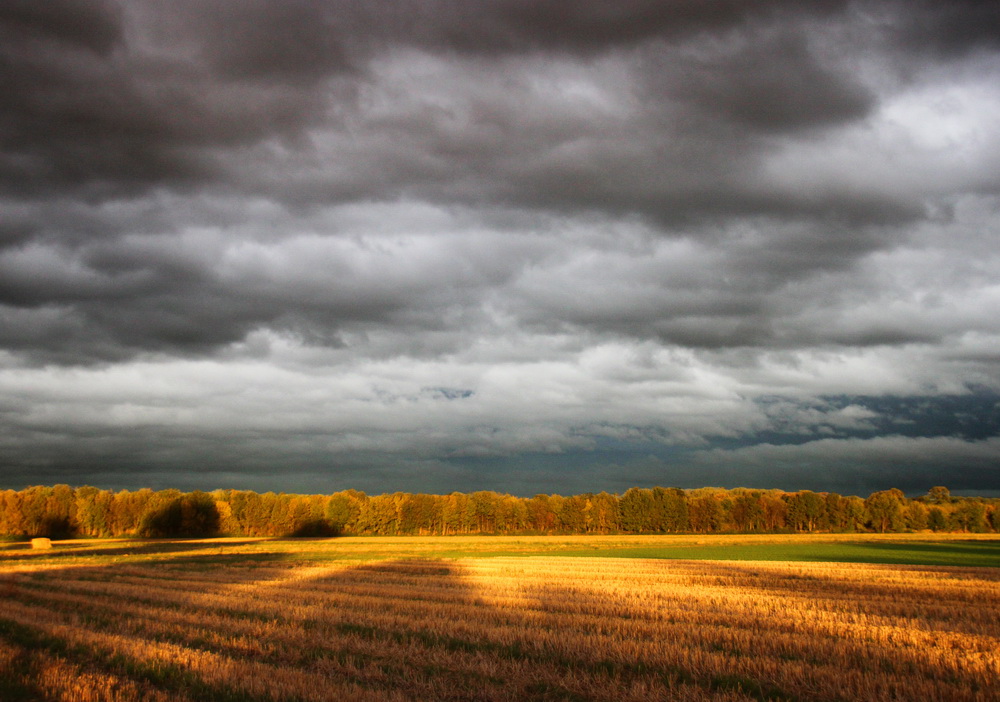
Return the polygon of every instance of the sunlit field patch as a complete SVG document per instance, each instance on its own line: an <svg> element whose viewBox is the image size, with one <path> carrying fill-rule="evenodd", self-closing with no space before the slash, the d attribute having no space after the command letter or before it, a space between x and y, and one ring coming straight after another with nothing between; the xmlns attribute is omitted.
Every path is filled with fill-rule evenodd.
<svg viewBox="0 0 1000 702"><path fill-rule="evenodd" d="M0 550L0 700L447 700L852 699L988 700L1000 698L1000 568L828 562L622 558L625 549L681 550L696 559L712 549L861 548L859 538L732 537L552 537L289 540L93 541L57 542L51 551L33 551L13 543ZM864 539L891 554L941 556L931 545L989 560L997 539Z"/></svg>

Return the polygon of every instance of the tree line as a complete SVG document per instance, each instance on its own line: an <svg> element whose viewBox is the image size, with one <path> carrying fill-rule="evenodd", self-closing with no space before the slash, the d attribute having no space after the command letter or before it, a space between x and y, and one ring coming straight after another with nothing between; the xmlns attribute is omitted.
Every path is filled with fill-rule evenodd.
<svg viewBox="0 0 1000 702"><path fill-rule="evenodd" d="M689 490L674 488L632 488L620 495L605 492L567 496L539 494L528 499L489 491L443 495L396 493L371 496L352 489L325 496L231 490L182 492L177 490L108 490L58 485L0 491L0 535L8 537L187 537L221 535L244 536L429 535L490 534L612 534L768 532L888 532L921 531L1000 532L1000 499L953 497L948 489L938 485L922 496L908 499L898 488L875 492L866 498L826 492L704 488Z"/></svg>

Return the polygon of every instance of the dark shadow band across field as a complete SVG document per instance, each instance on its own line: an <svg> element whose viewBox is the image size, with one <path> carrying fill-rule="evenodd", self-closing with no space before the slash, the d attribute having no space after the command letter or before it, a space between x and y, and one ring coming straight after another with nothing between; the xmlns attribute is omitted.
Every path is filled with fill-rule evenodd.
<svg viewBox="0 0 1000 702"><path fill-rule="evenodd" d="M146 556L161 554L174 554L179 552L205 550L205 543L198 540L170 539L117 539L104 545L94 545L100 542L93 540L81 542L68 541L58 542L54 548L46 550L33 550L28 546L19 544L0 551L0 561L9 562L32 559L36 560L40 557L53 558L109 557ZM251 540L228 540L225 545L230 548L257 543Z"/></svg>

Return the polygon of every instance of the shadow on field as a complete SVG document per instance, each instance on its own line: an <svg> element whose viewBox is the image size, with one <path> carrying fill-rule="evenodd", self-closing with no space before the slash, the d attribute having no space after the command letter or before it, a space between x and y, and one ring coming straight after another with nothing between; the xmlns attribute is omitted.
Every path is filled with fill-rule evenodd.
<svg viewBox="0 0 1000 702"><path fill-rule="evenodd" d="M931 565L955 567L1000 567L1000 540L982 540L954 541L950 540L945 542L929 542L911 541L903 542L877 541L849 542L850 554L826 555L820 552L810 555L809 560L816 562L851 562L855 563L926 566Z"/></svg>
<svg viewBox="0 0 1000 702"><path fill-rule="evenodd" d="M259 543L253 540L217 542L173 540L121 541L118 545L94 546L75 546L70 543L58 543L50 549L36 550L27 545L22 549L12 549L0 551L0 565L12 562L40 562L45 560L97 556L118 556L125 557L135 555L141 556L163 554L173 560L177 559L174 554L190 551L215 549L224 550Z"/></svg>
<svg viewBox="0 0 1000 702"><path fill-rule="evenodd" d="M994 565L1000 566L1000 540L951 540L944 542L880 542L876 541L865 544L873 548L888 551L902 551L907 550L935 554L946 554L950 552L977 555L984 554L995 558Z"/></svg>

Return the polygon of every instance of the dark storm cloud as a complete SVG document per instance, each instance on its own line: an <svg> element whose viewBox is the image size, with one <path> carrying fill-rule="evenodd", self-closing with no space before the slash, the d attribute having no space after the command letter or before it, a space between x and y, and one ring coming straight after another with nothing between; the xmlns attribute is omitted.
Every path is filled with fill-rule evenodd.
<svg viewBox="0 0 1000 702"><path fill-rule="evenodd" d="M822 4L757 4L649 3L625 12L587 3L526 5L497 3L465 10L459 22L432 4L425 12L436 21L420 24L413 34L397 37L401 45L414 44L440 57L445 47L468 60L479 52L498 53L501 69L482 70L482 62L470 59L463 71L473 71L481 83L451 92L429 84L432 95L422 109L393 114L393 157L380 164L383 184L434 199L492 200L560 211L595 209L617 214L640 213L671 226L700 219L763 212L792 217L825 213L862 221L912 219L923 207L876 191L848 193L834 188L809 193L762 183L761 158L775 146L774 137L843 124L866 117L876 104L874 97L834 55L821 55L807 44L817 31L809 20L832 9ZM622 68L601 85L616 108L565 99L566 85L579 77L570 73L553 75L547 94L538 90L538 62L575 60L573 54L583 54L595 76L610 65ZM454 47L434 34L451 35L453 22L469 40ZM497 134L505 135L500 151Z"/></svg>
<svg viewBox="0 0 1000 702"><path fill-rule="evenodd" d="M936 53L949 57L957 57L976 50L1000 48L1000 7L990 0L957 0L945 3L924 0L916 4L916 12L911 12L915 3L902 3L895 5L894 10L903 9L900 26L896 33L897 40L908 50L914 53Z"/></svg>
<svg viewBox="0 0 1000 702"><path fill-rule="evenodd" d="M724 209L726 200L709 187L726 172L724 165L752 144L753 132L832 123L864 115L871 98L840 69L821 65L800 36L809 30L799 18L836 11L842 3L671 3L640 2L632 4L495 2L471 7L463 3L404 3L392 6L346 3L256 1L234 9L230 3L138 3L122 7L74 3L63 12L28 12L20 2L10 6L3 21L2 77L5 94L4 186L17 192L41 192L58 185L87 187L101 197L163 184L180 187L201 183L239 183L241 178L221 161L219 151L297 135L334 113L354 114L363 140L370 128L397 142L399 151L369 150L382 177L383 196L393 197L404 187L446 199L456 191L430 164L456 140L481 151L475 174L460 162L451 179L480 178L472 196L570 208L587 203L666 216L669 211ZM545 119L518 119L518 112L551 109L515 85L504 97L504 110L479 124L474 117L443 130L439 115L412 113L395 130L356 108L354 89L365 85L370 61L408 45L445 57L450 51L472 58L484 52L540 61L547 51L606 54L644 46L645 54L668 58L639 64L669 88L609 134L607 124L578 119L579 127L549 132ZM546 140L548 151L571 139L580 143L579 155L571 161L510 163L508 144L468 141L487 126L524 141L525 155ZM716 32L733 47L716 56L684 58L673 48ZM777 199L722 180L733 209L776 207ZM732 120L750 132L726 136L724 128L711 135L715 148L698 148L709 136L685 124L704 118ZM646 131L645 158L606 139ZM662 99L691 103L695 113L662 114ZM682 176L695 159L703 175L690 184ZM314 146L307 141L291 145L300 158ZM343 79L338 91L322 81L332 76ZM326 191L357 192L342 181ZM408 160L405 151L411 138L416 150ZM688 131L684 144L667 145Z"/></svg>
<svg viewBox="0 0 1000 702"><path fill-rule="evenodd" d="M13 258L7 266L0 265L0 300L15 309L29 307L40 311L33 324L22 327L11 322L3 333L6 343L22 347L37 343L45 361L120 360L143 350L157 350L183 354L203 353L239 340L257 326L337 328L338 324L359 319L387 321L390 310L403 307L403 301L365 295L363 287L334 296L337 291L326 291L330 297L324 301L314 300L309 290L296 290L294 280L282 280L287 289L273 290L262 280L259 286L234 281L225 286L199 260L171 260L168 253L120 250L113 252L93 252L82 259L48 258L45 251Z"/></svg>
<svg viewBox="0 0 1000 702"><path fill-rule="evenodd" d="M257 52L226 51L224 47L241 46L238 39L265 44L254 32L226 25L238 35L228 43L208 33L212 26L206 17L193 47L180 40L181 55L171 52L168 38L157 35L157 17L143 14L148 5L119 6L108 3L5 3L0 10L0 86L5 96L0 121L4 157L0 163L0 189L17 195L42 196L57 189L81 189L84 197L108 198L137 193L157 185L184 187L221 176L212 148L232 148L266 139L295 135L323 109L324 99L315 92L314 79L282 84L275 79L294 72L299 78L324 76L333 68L315 53L304 71L305 61L271 64L266 72L248 62ZM232 18L266 21L271 30L280 31L283 17L295 13L279 4ZM297 43L293 34L277 50L284 57L321 48L307 38ZM215 50L207 59L197 60L210 46ZM135 26L143 19L154 26ZM314 28L309 36L317 37L321 28ZM303 20L302 27L316 27Z"/></svg>
<svg viewBox="0 0 1000 702"><path fill-rule="evenodd" d="M100 55L107 55L122 39L121 14L119 8L114 2L97 0L89 2L77 2L73 0L53 0L49 2L39 3L28 0L9 0L0 9L0 15L3 19L3 28L5 43L57 41L83 48Z"/></svg>
<svg viewBox="0 0 1000 702"><path fill-rule="evenodd" d="M631 0L610 4L597 1L566 3L555 0L495 0L474 5L454 0L417 1L397 3L395 11L380 9L372 19L380 25L384 19L395 30L395 39L414 41L431 48L474 54L514 53L557 50L586 55L657 38L675 39L712 32L720 32L756 19L800 14L823 15L844 7L846 3L838 0L815 2L808 5L780 0L751 3L732 1L706 3L690 0L666 3L655 0Z"/></svg>
<svg viewBox="0 0 1000 702"><path fill-rule="evenodd" d="M246 189L293 201L411 196L439 202L504 203L564 212L599 210L612 214L639 213L701 237L712 228L693 230L690 223L755 213L794 219L819 214L851 223L915 218L924 208L920 200L835 186L804 190L762 181L761 160L779 136L859 120L874 108L876 98L848 70L810 44L818 20L848 21L844 3L629 3L617 5L516 1L469 5L449 2L401 3L389 9L352 3L252 2L235 11L229 3L138 3L133 6L76 3L59 13L16 2L6 9L3 76L7 79L6 183L11 192L42 194L59 187L79 187L88 199L133 194L153 186ZM205 339L222 344L275 319L267 291L229 287L212 280L210 258L178 267L153 250L149 263L133 261L125 272L108 270L106 254L74 251L37 252L38 258L63 258L69 272L38 261L33 274L8 275L2 299L14 306L59 305L137 298L136 313L122 312L140 347L157 345L135 320L189 316L199 321L187 332L169 323L166 337L195 339L201 322L212 328ZM384 80L372 63L408 45L441 57L504 55L506 79L499 84L476 62L441 68L457 87L433 85L445 109L430 110L417 91L385 112L356 101L358 88L378 93ZM846 265L887 242L864 231L845 238L836 222L821 232L812 226L800 238L776 237L743 253L733 266L776 271L779 279ZM531 83L549 52L554 56L611 57L608 82L621 75L633 81L607 98L632 104L623 112L585 113L585 104L533 92ZM7 241L20 246L37 236L66 243L124 231L129 225L101 213L51 226L60 208L48 199L8 230ZM701 299L712 319L732 314L736 327L760 329L761 304L738 288ZM698 311L683 311L659 323L662 338L712 346L732 332L684 331ZM235 154L276 138L287 139L279 149L258 151L251 169ZM339 146L327 151L303 134L311 127L334 135ZM345 167L332 175L311 160L310 152ZM330 75L353 88L330 92ZM356 318L385 319L355 306ZM723 299L743 299L730 314ZM161 217L164 234L178 222ZM462 83L465 71L478 86Z"/></svg>
<svg viewBox="0 0 1000 702"><path fill-rule="evenodd" d="M735 37L717 50L688 58L683 69L674 73L663 59L650 67L658 75L650 76L651 81L661 80L659 99L688 99L709 118L715 116L732 122L747 130L778 133L813 127L820 127L863 118L875 105L875 96L846 72L824 66L807 45L804 28L799 35L783 29L782 33L771 30L752 32Z"/></svg>
<svg viewBox="0 0 1000 702"><path fill-rule="evenodd" d="M777 137L849 123L870 114L877 100L842 58L815 45L825 20L842 27L852 15L845 3L637 2L617 4L507 1L478 4L443 2L380 4L257 1L234 8L231 3L147 2L124 5L73 3L62 11L13 2L3 9L0 81L5 94L0 188L20 196L78 189L87 198L135 196L151 188L229 188L281 198L292 204L413 196L443 203L500 203L569 212L585 209L645 215L669 225L753 213L795 218L823 214L855 222L908 220L923 213L922 202L877 189L858 190L832 183L817 190L767 182L761 168ZM551 76L553 94L538 93L535 76L551 58L615 65L604 85L612 112L560 97L566 76ZM409 47L448 62L430 85L385 82L375 65ZM267 166L248 169L240 154L253 146L261 149L253 158ZM335 136L335 145L324 153L315 130ZM371 107L371 99L398 101L389 113ZM499 72L482 61L499 60Z"/></svg>
<svg viewBox="0 0 1000 702"><path fill-rule="evenodd" d="M326 474L368 489L382 481L407 490L468 480L505 490L504 483L621 488L691 472L687 485L784 475L790 488L814 484L798 457L845 477L867 454L872 472L857 484L876 486L878 466L900 481L910 460L922 477L953 469L969 489L981 486L955 465L986 466L999 455L994 424L948 422L965 400L1000 387L996 174L1000 166L997 8L990 2L599 0L434 0L381 3L299 1L0 2L0 462L27 475L44 466L59 481L83 468L111 483L141 485L197 458L220 482L239 476L260 486L282 464L309 486Z"/></svg>
<svg viewBox="0 0 1000 702"><path fill-rule="evenodd" d="M489 287L513 276L535 247L528 245L520 255L496 257L490 252L505 247L501 233L463 243L458 233L446 234L462 224L462 218L434 216L440 229L403 241L360 240L351 230L343 237L318 234L289 235L284 230L304 223L276 208L266 208L260 219L247 227L245 238L234 238L232 215L226 205L215 203L201 215L213 224L193 233L166 231L133 236L121 222L112 227L113 235L76 236L60 246L58 231L30 246L15 246L0 254L0 306L0 315L7 323L0 332L6 346L36 350L38 362L85 362L122 359L144 351L160 351L185 355L206 353L241 340L257 328L284 329L308 342L339 347L344 328L364 335L368 329L388 328L400 336L394 348L436 348L419 334L464 337L483 315L478 308ZM141 212L142 221L155 229L162 212ZM74 213L86 220L86 210L71 209L64 217ZM121 217L136 217L133 208L126 207ZM163 207L171 209L177 201L169 200ZM394 219L402 214L389 207Z"/></svg>
<svg viewBox="0 0 1000 702"><path fill-rule="evenodd" d="M348 9L344 3L323 3L295 0L280 3L267 0L253 0L235 5L224 0L213 2L186 3L186 11L191 13L186 28L202 34L200 53L212 68L232 79L304 82L310 84L323 77L351 69L351 64L346 50L342 45L345 33L344 28L338 25L338 15ZM178 3L161 3L160 11L167 15L177 12Z"/></svg>

